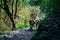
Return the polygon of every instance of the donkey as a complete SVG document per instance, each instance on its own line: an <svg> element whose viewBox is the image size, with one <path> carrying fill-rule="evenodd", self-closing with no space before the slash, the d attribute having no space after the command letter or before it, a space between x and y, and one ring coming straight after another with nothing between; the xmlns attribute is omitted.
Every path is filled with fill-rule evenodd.
<svg viewBox="0 0 60 40"><path fill-rule="evenodd" d="M34 20L29 20L30 29L32 30L34 26L34 22L35 24Z"/></svg>

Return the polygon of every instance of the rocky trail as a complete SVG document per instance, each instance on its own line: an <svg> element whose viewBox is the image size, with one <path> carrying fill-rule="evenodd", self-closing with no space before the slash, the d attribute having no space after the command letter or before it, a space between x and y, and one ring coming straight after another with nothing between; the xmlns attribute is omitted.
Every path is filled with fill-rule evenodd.
<svg viewBox="0 0 60 40"><path fill-rule="evenodd" d="M32 31L29 30L29 26L28 28L24 28L13 31L10 32L6 34L2 35L0 35L0 40L31 40L32 37L35 33L35 29L36 31L35 27Z"/></svg>

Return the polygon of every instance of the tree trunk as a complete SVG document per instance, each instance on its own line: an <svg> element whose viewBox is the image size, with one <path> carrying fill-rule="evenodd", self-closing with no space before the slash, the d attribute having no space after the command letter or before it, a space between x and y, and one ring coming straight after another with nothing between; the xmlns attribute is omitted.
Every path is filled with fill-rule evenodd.
<svg viewBox="0 0 60 40"><path fill-rule="evenodd" d="M13 10L14 0L12 0L12 16L13 14Z"/></svg>
<svg viewBox="0 0 60 40"><path fill-rule="evenodd" d="M15 12L14 19L16 18L17 10L17 6L18 0L16 0L15 8Z"/></svg>
<svg viewBox="0 0 60 40"><path fill-rule="evenodd" d="M14 30L15 26L15 24L12 16L8 14L11 14L8 9L7 7L6 12L10 19L12 23L12 30Z"/></svg>
<svg viewBox="0 0 60 40"><path fill-rule="evenodd" d="M4 9L6 12L12 23L12 30L14 30L15 26L14 20L13 19L13 15L10 13L9 8L7 4L7 0L4 0Z"/></svg>

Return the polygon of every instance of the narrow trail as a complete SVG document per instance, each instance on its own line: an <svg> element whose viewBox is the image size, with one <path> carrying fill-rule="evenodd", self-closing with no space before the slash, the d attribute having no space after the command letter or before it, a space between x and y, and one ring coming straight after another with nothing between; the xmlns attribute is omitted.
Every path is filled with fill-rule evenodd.
<svg viewBox="0 0 60 40"><path fill-rule="evenodd" d="M30 32L29 27L25 28L19 29L18 30L12 31L6 34L2 35L0 35L0 40L31 40L32 36L34 36L34 35L36 31L35 32L36 28L35 28L31 31Z"/></svg>

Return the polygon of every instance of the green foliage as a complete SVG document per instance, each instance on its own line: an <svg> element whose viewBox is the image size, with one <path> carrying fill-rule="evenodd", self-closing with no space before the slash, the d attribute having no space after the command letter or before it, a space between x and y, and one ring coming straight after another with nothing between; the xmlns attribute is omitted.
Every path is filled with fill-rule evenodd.
<svg viewBox="0 0 60 40"><path fill-rule="evenodd" d="M16 24L16 28L22 28L26 26L23 22L19 22Z"/></svg>
<svg viewBox="0 0 60 40"><path fill-rule="evenodd" d="M18 0L17 7L16 19L14 19L15 12L16 8L15 10L16 6L15 8L16 4L16 0L13 1L15 2L11 2L14 0L9 0L5 3L7 3L8 8L7 12L9 9L10 14L11 14L12 19L16 25L17 30L19 28L27 27L29 25L28 21L29 23L30 18L30 14L34 14L39 15L40 12L39 7L40 6L33 6L29 5L29 2L28 4L29 0L23 0L25 1L21 0ZM1 23L0 28L0 33L3 34L1 33L6 33L10 31L11 31L12 27L12 21L11 21L9 16L11 15L7 16L9 15L6 14L8 14L4 8L5 7L4 2L4 0L0 0L0 6L2 6L3 8L0 7L1 9L1 14L0 19L1 17L0 21L0 25ZM35 0L35 4L36 2L38 0ZM32 1L32 3L33 3L33 2ZM38 3L37 2L37 4L38 4ZM4 10L3 11L3 9L4 9Z"/></svg>
<svg viewBox="0 0 60 40"><path fill-rule="evenodd" d="M43 0L30 0L29 4L33 6L35 6L39 5L42 1Z"/></svg>
<svg viewBox="0 0 60 40"><path fill-rule="evenodd" d="M49 12L53 10L51 10L53 5L53 0L42 0L42 4L43 4L45 8L45 12Z"/></svg>
<svg viewBox="0 0 60 40"><path fill-rule="evenodd" d="M3 33L0 29L0 35L3 34Z"/></svg>

